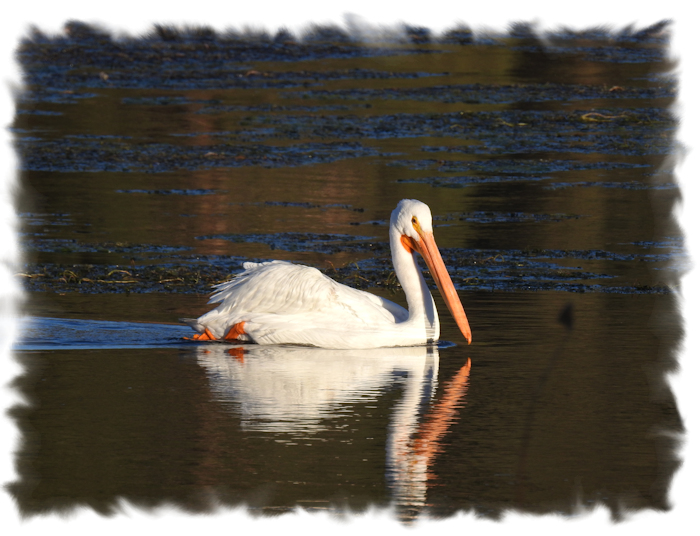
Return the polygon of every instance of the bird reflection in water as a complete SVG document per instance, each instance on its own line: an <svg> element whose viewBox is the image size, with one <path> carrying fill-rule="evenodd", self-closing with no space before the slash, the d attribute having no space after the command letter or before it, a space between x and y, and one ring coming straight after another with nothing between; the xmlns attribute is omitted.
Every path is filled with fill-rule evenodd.
<svg viewBox="0 0 700 536"><path fill-rule="evenodd" d="M247 345L234 347L208 344L197 349L198 362L206 371L215 400L230 407L240 416L243 429L249 431L311 435L334 427L334 419L347 417L349 408L354 404L376 400L399 381L403 386L403 393L389 418L386 451L386 478L398 516L404 520L414 519L425 507L429 482L437 479L430 469L441 448L441 440L455 421L467 390L471 362L467 361L445 385L440 398L436 400L439 354L437 346L402 347L361 350L329 350L321 348Z"/></svg>
<svg viewBox="0 0 700 536"><path fill-rule="evenodd" d="M471 361L467 361L447 383L440 398L432 405L419 424L420 416L417 411L410 411L411 403L406 395L394 414L390 428L390 437L387 452L387 475L399 517L404 520L415 519L426 505L427 491L430 481L436 482L437 476L431 472L431 467L437 455L441 450L441 441L450 427L458 419L458 409L464 405L462 400L467 392Z"/></svg>

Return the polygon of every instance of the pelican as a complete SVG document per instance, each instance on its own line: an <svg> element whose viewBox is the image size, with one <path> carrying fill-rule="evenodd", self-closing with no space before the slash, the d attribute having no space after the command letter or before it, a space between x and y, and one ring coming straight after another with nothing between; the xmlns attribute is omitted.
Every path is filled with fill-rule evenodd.
<svg viewBox="0 0 700 536"><path fill-rule="evenodd" d="M465 312L439 252L433 234L430 208L419 200L401 200L391 214L389 234L393 265L398 279L406 295L408 310L384 298L340 284L314 268L282 261L243 264L244 271L231 280L217 285L209 303L220 303L217 307L197 319L180 319L198 332L189 340L202 341L245 341L262 345L277 344L305 345L331 349L355 349L421 345L438 340L441 331L434 301L417 262L417 253L422 255L448 308L467 342L471 344L471 332Z"/></svg>

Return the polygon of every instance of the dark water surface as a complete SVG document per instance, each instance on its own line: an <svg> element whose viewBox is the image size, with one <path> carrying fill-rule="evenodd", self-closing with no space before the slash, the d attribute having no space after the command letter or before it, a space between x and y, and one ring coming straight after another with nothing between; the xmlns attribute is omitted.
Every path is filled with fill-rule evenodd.
<svg viewBox="0 0 700 536"><path fill-rule="evenodd" d="M683 430L675 402L664 380L681 334L674 291L685 262L682 235L670 216L679 193L668 158L673 154L675 80L668 78L667 37L660 28L637 34L559 34L545 47L529 35L477 40L466 31L428 40L415 33L409 42L366 45L338 32L318 32L301 41L286 35L248 37L162 29L149 38L114 40L77 23L59 38L34 33L18 50L26 81L14 127L22 164L20 208L28 316L15 351L28 370L16 383L32 404L12 410L25 440L18 456L20 478L9 487L26 515L87 504L103 513L113 512L122 497L147 507L172 502L194 511L209 511L217 501L265 512L393 506L405 521L421 514L445 517L463 509L497 518L509 509L570 515L580 506L606 505L616 519L628 511L669 508L667 490L677 464L669 432ZM387 221L399 198L419 198L432 208L437 240L473 327L474 344L465 345L438 295L444 342L437 347L351 351L187 343L180 339L191 332L176 320L205 313L209 287L240 271L243 260L285 259L315 265L336 279L402 303L404 298L391 270Z"/></svg>

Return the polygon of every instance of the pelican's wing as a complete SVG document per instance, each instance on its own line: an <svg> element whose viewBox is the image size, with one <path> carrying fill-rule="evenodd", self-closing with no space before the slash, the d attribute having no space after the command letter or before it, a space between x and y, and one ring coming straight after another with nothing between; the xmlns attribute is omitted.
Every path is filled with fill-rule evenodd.
<svg viewBox="0 0 700 536"><path fill-rule="evenodd" d="M208 303L221 303L217 309L219 315L234 312L270 313L284 315L295 315L305 313L320 313L345 316L349 314L370 322L377 318L398 322L406 320L408 316L406 309L390 301L375 295L348 287L333 280L314 268L282 261L273 261L262 263L244 263L245 271L238 275L232 280L215 286L216 291L212 296Z"/></svg>

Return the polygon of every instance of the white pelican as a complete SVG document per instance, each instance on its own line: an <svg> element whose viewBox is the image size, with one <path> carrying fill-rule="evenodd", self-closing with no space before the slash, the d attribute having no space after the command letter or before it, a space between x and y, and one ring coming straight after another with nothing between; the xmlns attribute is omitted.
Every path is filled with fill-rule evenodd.
<svg viewBox="0 0 700 536"><path fill-rule="evenodd" d="M190 340L246 341L260 344L285 344L306 345L334 349L354 349L422 345L439 338L439 321L435 304L417 262L416 252L422 255L450 311L466 340L471 344L471 332L465 312L436 245L432 228L432 217L429 207L420 201L403 199L391 214L389 235L393 264L398 279L406 295L408 310L384 298L340 284L314 268L282 261L258 263L244 263L244 271L232 280L215 286L216 291L208 302L221 304L197 319L181 319L198 332Z"/></svg>

